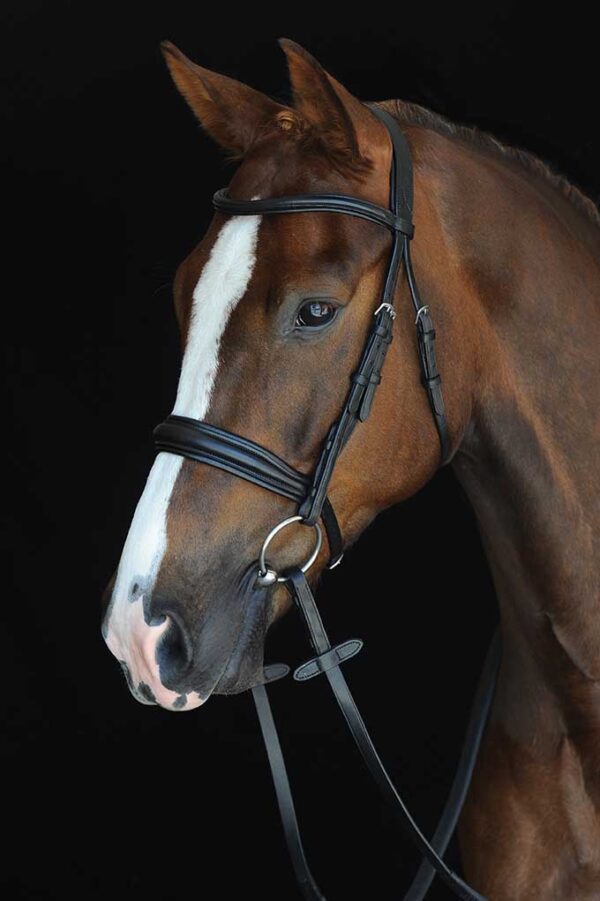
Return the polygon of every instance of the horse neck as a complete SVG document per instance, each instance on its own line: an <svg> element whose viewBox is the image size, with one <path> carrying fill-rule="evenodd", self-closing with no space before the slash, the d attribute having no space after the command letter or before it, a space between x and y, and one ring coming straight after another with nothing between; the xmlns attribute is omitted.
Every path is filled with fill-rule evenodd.
<svg viewBox="0 0 600 901"><path fill-rule="evenodd" d="M446 250L441 255L438 286L431 284L443 322L438 327L444 379L449 385L451 403L463 392L458 419L463 435L453 466L475 510L499 600L506 655L494 714L513 739L551 751L566 733L597 760L595 744L600 733L600 699L597 686L600 675L600 477L598 465L600 358L600 228L552 184L513 161L451 139L428 136L434 146L420 151L422 190L438 197L437 227L444 232ZM463 360L471 381L455 382ZM458 273L449 280L443 273L444 263ZM446 325L449 336L448 347L442 348Z"/></svg>

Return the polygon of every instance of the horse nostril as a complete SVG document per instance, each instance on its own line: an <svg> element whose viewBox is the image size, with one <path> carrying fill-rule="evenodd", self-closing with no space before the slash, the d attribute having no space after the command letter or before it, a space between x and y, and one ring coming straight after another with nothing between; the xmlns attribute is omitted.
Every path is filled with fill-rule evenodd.
<svg viewBox="0 0 600 901"><path fill-rule="evenodd" d="M170 682L175 686L185 674L191 665L193 656L193 648L190 635L183 623L169 611L164 611L163 615L155 618L163 621L166 617L169 626L161 637L156 650L156 658L159 668L161 681L168 687Z"/></svg>

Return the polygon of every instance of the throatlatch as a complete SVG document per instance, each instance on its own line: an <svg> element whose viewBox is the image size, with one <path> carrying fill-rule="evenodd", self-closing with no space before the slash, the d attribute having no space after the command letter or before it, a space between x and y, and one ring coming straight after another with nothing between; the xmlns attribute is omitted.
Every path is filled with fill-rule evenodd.
<svg viewBox="0 0 600 901"><path fill-rule="evenodd" d="M380 225L391 232L391 250L381 298L374 315L358 368L354 374L341 412L326 436L312 477L299 472L265 447L215 426L183 416L171 415L154 430L156 450L176 454L216 467L296 502L297 513L277 525L266 538L260 556L256 583L264 588L278 581L285 582L304 620L315 655L295 670L294 677L300 683L324 673L356 743L385 799L392 804L408 834L425 859L404 901L421 901L436 873L460 899L482 901L482 896L465 884L442 860L464 800L492 697L500 653L498 640L494 642L487 661L459 767L444 813L431 843L422 834L391 781L375 749L339 666L360 651L363 642L355 638L332 647L325 631L315 600L304 574L319 553L322 521L329 543L330 569L339 563L343 554L343 540L335 513L327 495L334 467L356 426L368 418L393 334L395 292L402 262L415 314L416 345L422 380L439 437L441 465L449 460L450 444L440 378L435 355L435 331L429 307L421 301L410 257L413 203L412 165L408 145L395 119L380 107L369 105L388 130L393 145L389 210L357 197L337 194L303 195L255 200L230 199L226 189L215 192L213 204L220 213L236 215L273 215L323 211L351 215ZM264 683L252 689L269 760L286 837L298 883L309 901L325 901L309 869L302 844L286 769ZM265 553L272 536L293 521L315 529L318 540L308 562L279 574L268 565ZM290 669L281 663L265 667L265 683L285 676Z"/></svg>

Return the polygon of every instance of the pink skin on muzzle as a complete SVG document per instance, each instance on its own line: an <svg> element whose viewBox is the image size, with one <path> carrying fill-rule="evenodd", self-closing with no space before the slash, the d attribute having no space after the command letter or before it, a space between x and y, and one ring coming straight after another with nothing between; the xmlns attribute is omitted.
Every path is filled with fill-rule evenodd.
<svg viewBox="0 0 600 901"><path fill-rule="evenodd" d="M184 704L180 694L165 687L161 682L156 652L161 637L168 628L170 621L168 616L160 625L152 626L145 622L143 614L143 596L134 602L119 605L119 609L112 612L109 620L106 644L118 661L127 664L133 684L137 688L142 682L151 690L157 703L170 710L190 710L200 706L204 700L195 692L188 693Z"/></svg>

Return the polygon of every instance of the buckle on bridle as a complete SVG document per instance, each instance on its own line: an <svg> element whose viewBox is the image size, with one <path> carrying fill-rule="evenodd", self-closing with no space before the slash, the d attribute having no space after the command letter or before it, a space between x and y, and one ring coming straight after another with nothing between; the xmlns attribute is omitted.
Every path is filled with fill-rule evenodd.
<svg viewBox="0 0 600 901"><path fill-rule="evenodd" d="M393 321L397 315L396 311L391 303L387 302L382 302L375 312L373 316L377 316L382 309L386 309Z"/></svg>
<svg viewBox="0 0 600 901"><path fill-rule="evenodd" d="M328 570L333 570L341 564L344 557L344 553L341 553L333 562L328 565Z"/></svg>
<svg viewBox="0 0 600 901"><path fill-rule="evenodd" d="M415 323L413 324L418 325L420 319L422 315L430 313L429 312L429 306L427 305L422 305L418 310L416 314Z"/></svg>
<svg viewBox="0 0 600 901"><path fill-rule="evenodd" d="M307 525L303 516L295 515L281 521L269 532L264 541L259 556L259 567L256 582L259 587L267 587L279 582L286 582L288 578L269 567L266 561L266 552L269 545L275 536L288 525L297 522ZM321 526L316 522L312 525L316 533L315 545L309 557L303 565L298 568L305 574L315 562L321 549L323 536Z"/></svg>

